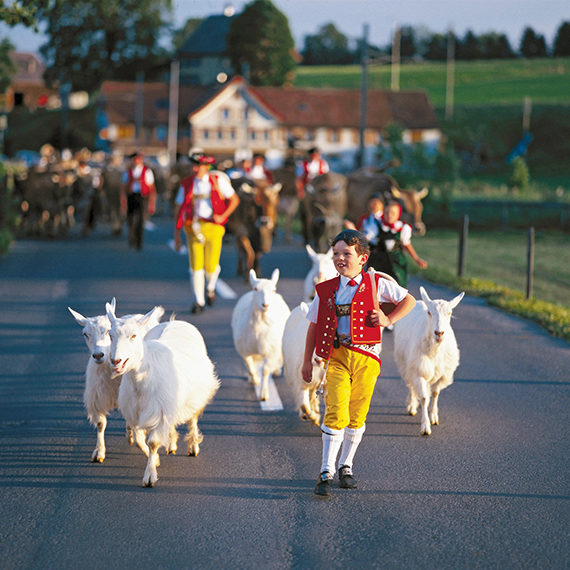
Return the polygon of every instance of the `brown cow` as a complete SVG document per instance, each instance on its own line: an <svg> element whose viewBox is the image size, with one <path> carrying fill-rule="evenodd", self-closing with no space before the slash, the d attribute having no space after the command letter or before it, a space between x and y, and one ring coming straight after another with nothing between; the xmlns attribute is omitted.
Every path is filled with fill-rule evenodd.
<svg viewBox="0 0 570 570"><path fill-rule="evenodd" d="M371 195L375 193L382 195L385 202L395 198L402 206L402 219L411 225L415 233L419 235L424 235L426 230L422 219L423 205L421 201L429 193L426 186L420 192L412 189L401 189L395 179L389 175L365 168L352 173L348 176L347 199L347 218L355 224L361 215L367 213L367 204Z"/></svg>
<svg viewBox="0 0 570 570"><path fill-rule="evenodd" d="M238 273L248 279L249 269L254 269L257 275L260 276L259 263L262 255L270 251L275 229L281 183L272 185L262 180L255 181L255 186L251 186L251 180L241 178L239 179L232 179L232 183L240 199L240 204L229 219L227 225L228 231L234 235L238 254Z"/></svg>
<svg viewBox="0 0 570 570"><path fill-rule="evenodd" d="M343 222L347 209L347 179L344 175L333 172L328 172L314 178L305 188L305 196L302 203L305 216L305 227L303 228L305 243L311 244L316 252L322 253L328 250L331 241L343 228Z"/></svg>

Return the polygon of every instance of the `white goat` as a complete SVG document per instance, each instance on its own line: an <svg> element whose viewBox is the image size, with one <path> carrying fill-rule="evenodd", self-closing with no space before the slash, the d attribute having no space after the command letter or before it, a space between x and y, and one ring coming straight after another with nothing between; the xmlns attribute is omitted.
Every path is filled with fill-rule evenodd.
<svg viewBox="0 0 570 570"><path fill-rule="evenodd" d="M118 395L121 378L114 373L109 359L110 343L109 333L110 327L110 321L106 315L87 317L68 307L68 309L79 325L83 327L83 336L91 354L86 367L85 378L84 403L88 416L89 421L97 428L97 443L92 455L91 461L101 463L106 459L106 449L104 435L107 423L107 416L110 411L118 407ZM158 324L164 313L164 309L156 306L152 318L147 322L147 330ZM144 433L136 429L134 434L138 447L148 456L148 448L144 440ZM133 431L127 423L126 431L129 444L133 445ZM116 301L114 297L111 302L111 308L115 311Z"/></svg>
<svg viewBox="0 0 570 570"><path fill-rule="evenodd" d="M315 286L320 283L329 279L336 277L338 273L333 262L333 252L331 247L326 253L316 253L311 246L307 244L306 250L312 262L312 266L305 278L304 285L304 301L310 303L315 295Z"/></svg>
<svg viewBox="0 0 570 570"><path fill-rule="evenodd" d="M107 304L107 315L111 323L110 335L111 339L110 360L115 373L123 376L119 390L118 404L129 426L146 431L146 442L149 448L148 462L143 477L143 486L152 488L158 479L157 470L159 463L158 450L163 445L169 453L176 453L178 436L176 426L183 423L188 424L188 455L198 455L203 437L198 427L198 418L217 391L219 383L202 337L197 328L187 322L174 320L154 326L145 337L145 328L153 316L154 309L142 317L117 319L111 306Z"/></svg>
<svg viewBox="0 0 570 570"><path fill-rule="evenodd" d="M394 349L396 362L399 372L409 389L407 404L407 413L413 416L417 415L418 399L422 406L421 435L431 435L431 424L439 425L438 403L439 393L445 388L453 383L453 375L459 364L460 355L455 336L450 323L452 312L464 296L464 291L450 301L441 299L431 300L423 287L419 287L423 301L418 301L414 308L395 325Z"/></svg>
<svg viewBox="0 0 570 570"><path fill-rule="evenodd" d="M233 310L231 323L234 345L238 353L245 361L250 377L250 383L256 386L260 384L258 365L262 367L262 380L260 398L264 402L268 397L268 382L270 373L279 374L283 365L282 342L283 332L290 310L281 295L276 292L276 287L279 277L279 269L274 269L271 279L258 279L254 270L250 270L249 275L250 284L254 288L240 297Z"/></svg>
<svg viewBox="0 0 570 570"><path fill-rule="evenodd" d="M316 426L320 426L320 406L317 392L323 380L325 373L326 361L313 354L313 374L311 383L306 383L302 378L301 372L304 356L305 340L309 324L307 319L308 307L303 301L298 307L294 308L286 322L283 337L284 374L293 393L300 417L304 420L311 420Z"/></svg>

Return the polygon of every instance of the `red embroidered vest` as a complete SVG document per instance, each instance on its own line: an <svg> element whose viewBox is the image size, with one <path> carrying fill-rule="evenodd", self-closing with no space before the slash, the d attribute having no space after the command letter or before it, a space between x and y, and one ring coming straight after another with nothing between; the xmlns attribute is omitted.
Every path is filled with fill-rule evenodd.
<svg viewBox="0 0 570 570"><path fill-rule="evenodd" d="M145 179L147 170L148 170L146 166L143 166L141 171L140 178L135 179L133 175L133 170L131 167L128 171L128 192L131 193L132 191L132 183L136 180L140 183L141 191L140 193L143 197L149 195L151 188L147 184Z"/></svg>
<svg viewBox="0 0 570 570"><path fill-rule="evenodd" d="M373 294L377 294L374 290L369 273L364 273L363 278L351 302L350 317L350 330L351 342L355 344L377 344L381 342L381 328L373 325L370 319L371 312L374 308ZM340 276L319 284L315 287L319 297L319 307L318 311L315 354L328 360L330 357L336 332L337 322L335 298L335 294L340 282ZM377 292L379 275L375 275L375 288Z"/></svg>
<svg viewBox="0 0 570 570"><path fill-rule="evenodd" d="M184 201L180 208L176 226L177 229L181 229L185 220L192 220L194 208L193 205L193 196L194 176L190 176L185 178L181 181L181 185L184 189L185 193L184 197ZM223 214L226 210L226 202L220 191L217 178L210 174L209 179L211 186L210 200L214 214ZM223 223L224 225L227 221L227 218Z"/></svg>

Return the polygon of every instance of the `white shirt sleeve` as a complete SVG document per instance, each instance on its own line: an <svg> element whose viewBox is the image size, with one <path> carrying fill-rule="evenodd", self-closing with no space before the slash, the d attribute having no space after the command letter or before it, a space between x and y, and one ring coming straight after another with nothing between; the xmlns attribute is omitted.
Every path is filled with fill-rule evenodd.
<svg viewBox="0 0 570 570"><path fill-rule="evenodd" d="M319 299L318 294L315 294L315 296L313 300L309 306L308 312L306 316L307 320L311 322L316 324L318 315L319 303Z"/></svg>
<svg viewBox="0 0 570 570"><path fill-rule="evenodd" d="M145 172L145 183L148 187L149 186L153 185L155 181L154 176L152 169L147 167L147 168Z"/></svg>
<svg viewBox="0 0 570 570"><path fill-rule="evenodd" d="M216 173L212 173L217 179L219 188L222 195L225 199L229 199L235 192L230 180L229 176L223 172L219 171L214 172Z"/></svg>
<svg viewBox="0 0 570 570"><path fill-rule="evenodd" d="M412 233L412 229L410 225L408 224L404 224L400 234L400 238L402 245L409 245L411 242Z"/></svg>
<svg viewBox="0 0 570 570"><path fill-rule="evenodd" d="M378 285L378 299L380 303L386 302L398 304L406 297L408 290L390 280L380 277Z"/></svg>

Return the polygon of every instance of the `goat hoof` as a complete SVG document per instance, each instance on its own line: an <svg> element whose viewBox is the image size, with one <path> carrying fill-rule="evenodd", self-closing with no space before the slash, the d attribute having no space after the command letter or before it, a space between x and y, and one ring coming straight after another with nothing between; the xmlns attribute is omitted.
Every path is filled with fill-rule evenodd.
<svg viewBox="0 0 570 570"><path fill-rule="evenodd" d="M102 463L104 462L104 458L98 457L93 457L91 460L92 463Z"/></svg>
<svg viewBox="0 0 570 570"><path fill-rule="evenodd" d="M154 487L154 482L153 482L150 480L143 482L143 487L146 488L150 488Z"/></svg>

